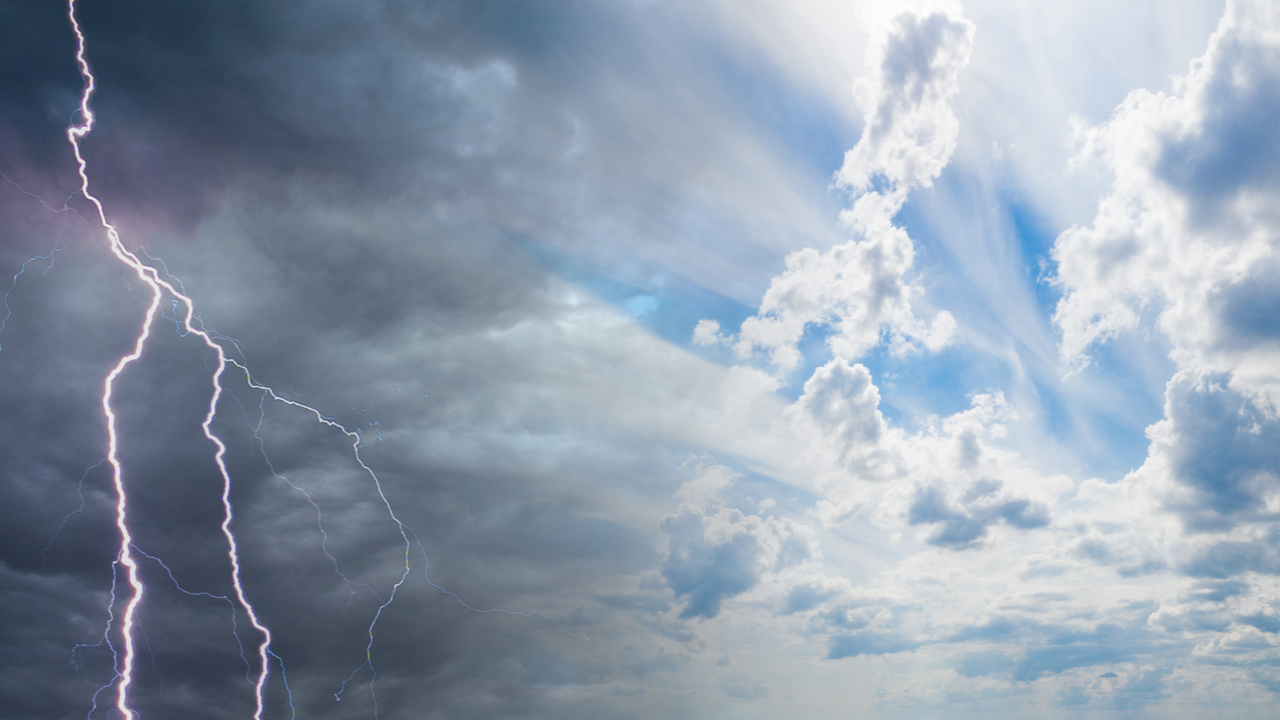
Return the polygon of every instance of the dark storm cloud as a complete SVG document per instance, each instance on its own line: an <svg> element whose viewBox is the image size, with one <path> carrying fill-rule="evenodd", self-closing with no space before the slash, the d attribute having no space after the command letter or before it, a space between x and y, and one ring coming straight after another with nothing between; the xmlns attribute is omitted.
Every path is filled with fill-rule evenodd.
<svg viewBox="0 0 1280 720"><path fill-rule="evenodd" d="M86 146L97 186L118 220L137 235L159 228L185 234L220 205L230 187L273 194L286 177L327 184L346 198L411 199L428 212L586 252L611 269L622 247L651 259L672 256L682 235L720 238L743 247L712 280L736 295L767 280L767 274L742 276L750 261L766 259L759 246L780 241L763 226L783 227L776 211L799 204L795 179L751 143L758 129L734 114L740 104L715 72L732 73L734 50L723 45L695 51L696 25L667 8L547 3L448 3L236 2L216 4L137 1L87 4L81 10L100 87L95 103L99 125ZM40 21L36 35L55 39L15 60L30 91L0 100L16 120L0 129L22 134L3 154L10 171L31 165L23 149L44 142L65 160L60 131L75 107L78 85L69 56L55 59L47 49L67 43L66 20L55 11L27 11L9 5L15 28ZM788 236L831 232L791 215L786 219ZM32 93L50 96L40 106L59 105L34 126ZM826 170L812 178L819 190L827 184ZM707 67L710 75L686 73L688 66ZM712 185L727 185L728 194L706 191Z"/></svg>
<svg viewBox="0 0 1280 720"><path fill-rule="evenodd" d="M374 654L381 717L680 716L689 711L658 692L628 710L607 702L608 687L661 676L686 662L681 650L692 639L662 618L670 599L608 580L658 570L656 506L678 485L677 468L690 445L661 446L645 413L662 411L649 375L696 376L663 368L682 359L655 352L650 336L577 296L511 239L516 231L544 233L548 242L589 247L597 242L583 227L616 227L639 238L664 231L691 206L678 188L688 168L647 147L655 131L636 114L630 89L597 96L605 76L619 89L633 72L669 72L662 57L628 67L638 52L625 8L471 4L87 3L82 8L90 59L100 77L97 127L85 144L94 185L130 245L145 244L194 297L204 326L234 339L256 378L364 433L362 454L411 533L413 571L378 624ZM7 647L4 692L13 718L87 715L94 690L111 679L108 647L84 648L79 669L66 665L74 644L96 642L107 622L114 494L100 469L82 485L85 509L69 518L47 552L41 553L64 517L79 506L79 480L104 454L99 383L137 330L147 290L110 258L73 187L63 131L78 89L61 5L4 5L6 42L21 27L34 39L0 45L30 71L5 89L0 131L21 141L5 144L2 169L53 206L49 209L6 183L4 267L65 246L48 272L41 263L17 281L11 302L15 314L0 337L0 568L6 573L6 607L22 608L0 625ZM215 429L229 444L229 462L247 592L275 633L300 713L313 717L342 716L332 694L357 670L343 698L352 717L371 713L369 668L362 669L368 624L403 568L404 543L348 439L301 413L264 399L231 369ZM167 300L146 356L121 379L117 401L138 549L165 561L173 578L156 561L141 560L150 590L139 619L149 647L139 659L136 704L145 715L243 716L251 701L232 617L251 658L255 636L225 601L187 593L231 595L212 446L199 435L212 357L193 339L179 337ZM678 126L686 145L711 129L715 116L682 87L667 87L690 122ZM688 571L699 617L730 589ZM602 42L619 50L606 68L581 61ZM278 674L268 694L273 714L284 712Z"/></svg>
<svg viewBox="0 0 1280 720"><path fill-rule="evenodd" d="M10 172L14 163L20 160L49 169L49 164L66 162L70 153L62 133L76 105L80 81L74 62L75 42L68 28L65 4L56 2L23 2L19 0L6 0L0 4L0 27L18 29L22 32L5 32L5 42L0 45L0 86L5 90L0 96L0 136L6 141L0 144L0 154ZM72 169L68 166L61 170L69 176Z"/></svg>

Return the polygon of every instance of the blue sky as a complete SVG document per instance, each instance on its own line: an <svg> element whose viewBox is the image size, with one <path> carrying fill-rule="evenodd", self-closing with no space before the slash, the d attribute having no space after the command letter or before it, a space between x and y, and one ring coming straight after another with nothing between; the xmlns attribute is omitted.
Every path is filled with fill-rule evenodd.
<svg viewBox="0 0 1280 720"><path fill-rule="evenodd" d="M126 247L172 283L144 351L113 390L133 546L122 548L102 410L101 383L135 339L152 290L119 261L80 186L64 131L81 92L64 6L0 4L7 84L0 91L0 270L14 276L0 339L0 581L11 609L0 626L0 698L14 718L142 716L253 717L259 664L246 603L273 633L261 705L271 718L834 717L1256 718L1273 714L1280 688L1280 336L1277 332L1280 10L1261 0L1100 3L961 2L421 3L192 6L80 0L99 122L83 143L90 182ZM210 429L227 447L225 477L201 428L219 355L180 325L181 289L230 365ZM123 657L127 550L147 588L131 632L139 655ZM227 483L245 600L237 605L219 495Z"/></svg>

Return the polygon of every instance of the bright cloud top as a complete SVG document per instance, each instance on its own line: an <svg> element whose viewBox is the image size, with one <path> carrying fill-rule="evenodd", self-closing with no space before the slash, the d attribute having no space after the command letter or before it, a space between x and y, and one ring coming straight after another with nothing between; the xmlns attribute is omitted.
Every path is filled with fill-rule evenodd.
<svg viewBox="0 0 1280 720"><path fill-rule="evenodd" d="M708 320L694 331L696 343L731 342L739 358L748 358L756 348L768 350L770 361L785 372L794 368L801 358L797 346L808 325L832 325L835 331L827 340L835 354L855 360L879 343L885 329L896 352L903 353L920 344L933 351L946 345L955 329L955 320L943 310L928 324L914 317L911 300L922 291L904 279L914 262L914 246L906 232L891 222L913 187L930 186L954 151L959 125L948 103L957 91L960 72L969 60L974 29L953 4L888 15L873 32L866 62L872 73L861 88L866 124L862 138L847 154L835 182L855 193L855 203L840 216L849 230L860 237L822 252L809 248L787 255L787 271L772 280L756 315L744 321L736 342L719 336L719 324Z"/></svg>

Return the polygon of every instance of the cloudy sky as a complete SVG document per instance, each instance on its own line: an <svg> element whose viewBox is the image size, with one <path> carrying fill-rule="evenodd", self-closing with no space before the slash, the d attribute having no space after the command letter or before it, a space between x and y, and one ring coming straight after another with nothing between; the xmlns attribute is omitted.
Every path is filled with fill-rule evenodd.
<svg viewBox="0 0 1280 720"><path fill-rule="evenodd" d="M229 357L211 430L224 444L244 598L269 630L263 718L365 718L1256 718L1274 712L1280 688L1280 5L1264 0L1089 2L431 2L78 0L96 83L94 129L82 142L91 187L126 248L194 302L194 321ZM215 445L201 432L220 359L184 322L182 298L165 292L142 355L113 386L131 560L146 591L133 616L131 661L122 631L131 598L101 394L107 373L134 347L153 291L117 257L81 185L68 137L83 87L66 6L53 0L0 0L0 666L2 717L120 719L122 672L131 675L124 706L142 718L252 718L262 639L234 588Z"/></svg>

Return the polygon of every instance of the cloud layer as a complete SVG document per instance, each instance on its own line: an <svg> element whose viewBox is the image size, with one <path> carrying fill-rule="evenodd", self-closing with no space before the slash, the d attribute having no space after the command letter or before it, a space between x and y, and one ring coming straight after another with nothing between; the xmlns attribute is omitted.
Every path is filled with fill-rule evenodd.
<svg viewBox="0 0 1280 720"><path fill-rule="evenodd" d="M1207 20L1167 86L1113 88L1141 60L1192 44L1113 9L937 2L793 7L790 3L621 4L345 3L180 5L134 0L82 6L100 123L85 144L91 175L127 245L192 294L202 323L251 374L232 368L213 428L226 444L245 588L275 638L266 700L271 716L412 718L887 717L1261 717L1280 691L1280 492L1276 101L1280 80L1280 13L1266 1L1183 9ZM63 133L80 88L63 8L1 2L0 265L7 277L0 329L0 665L0 702L9 718L113 717L124 601L100 384L137 333L148 294L111 256L78 187ZM208 349L184 334L167 299L145 354L122 376L116 398L134 544L148 589L138 617L134 705L142 717L232 718L252 715L255 635L233 603L214 450L200 430L211 387ZM1109 78L1023 95L1030 78L1057 77L1055 56ZM1097 48L1099 26L1125 40Z"/></svg>

